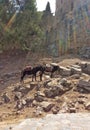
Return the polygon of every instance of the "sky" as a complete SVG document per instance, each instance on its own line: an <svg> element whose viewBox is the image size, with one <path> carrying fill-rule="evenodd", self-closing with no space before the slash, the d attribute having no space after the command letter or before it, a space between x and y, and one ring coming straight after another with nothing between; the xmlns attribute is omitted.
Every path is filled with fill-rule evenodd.
<svg viewBox="0 0 90 130"><path fill-rule="evenodd" d="M50 2L51 12L54 13L55 11L55 0L40 0L36 0L37 4L37 7L38 11L42 11L45 10L46 6L48 1Z"/></svg>

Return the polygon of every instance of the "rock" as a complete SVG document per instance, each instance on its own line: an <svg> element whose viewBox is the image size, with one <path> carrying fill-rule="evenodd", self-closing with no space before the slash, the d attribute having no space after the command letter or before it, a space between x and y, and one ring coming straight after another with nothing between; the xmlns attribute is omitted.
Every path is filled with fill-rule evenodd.
<svg viewBox="0 0 90 130"><path fill-rule="evenodd" d="M87 102L85 105L85 109L90 110L90 102Z"/></svg>
<svg viewBox="0 0 90 130"><path fill-rule="evenodd" d="M25 85L24 87L20 87L20 89L18 91L22 93L23 96L28 93L31 89L31 87L29 88L28 89Z"/></svg>
<svg viewBox="0 0 90 130"><path fill-rule="evenodd" d="M32 102L33 104L34 98L28 97L27 97L25 101L26 101L26 104L28 107L31 106Z"/></svg>
<svg viewBox="0 0 90 130"><path fill-rule="evenodd" d="M40 84L33 82L31 83L30 84L30 90L34 89L35 87L37 90L41 87Z"/></svg>
<svg viewBox="0 0 90 130"><path fill-rule="evenodd" d="M70 113L76 113L76 109L74 108L69 108Z"/></svg>
<svg viewBox="0 0 90 130"><path fill-rule="evenodd" d="M16 108L19 110L23 109L25 105L26 107L27 103L25 99L20 99L22 100L17 100L15 107Z"/></svg>
<svg viewBox="0 0 90 130"><path fill-rule="evenodd" d="M21 99L22 97L23 96L21 92L16 92L14 98L15 101Z"/></svg>
<svg viewBox="0 0 90 130"><path fill-rule="evenodd" d="M83 95L79 95L78 98L82 98L87 99L87 96Z"/></svg>
<svg viewBox="0 0 90 130"><path fill-rule="evenodd" d="M35 100L33 100L32 104L32 108L33 106L37 107L38 105L37 101Z"/></svg>
<svg viewBox="0 0 90 130"><path fill-rule="evenodd" d="M45 101L41 103L41 105L43 109L45 112L49 112L54 105L53 103L47 102L46 103Z"/></svg>
<svg viewBox="0 0 90 130"><path fill-rule="evenodd" d="M55 78L53 79L49 82L47 83L46 87L49 88L52 86L56 86L60 84L59 81L60 83L60 78Z"/></svg>
<svg viewBox="0 0 90 130"><path fill-rule="evenodd" d="M57 106L53 107L52 110L53 114L57 114L59 112L60 108Z"/></svg>
<svg viewBox="0 0 90 130"><path fill-rule="evenodd" d="M35 116L38 117L40 115L42 115L43 109L42 107L38 106L34 112Z"/></svg>
<svg viewBox="0 0 90 130"><path fill-rule="evenodd" d="M58 64L56 63L50 63L50 65L54 66L58 66Z"/></svg>
<svg viewBox="0 0 90 130"><path fill-rule="evenodd" d="M87 66L87 62L81 62L80 65L82 69L85 69Z"/></svg>
<svg viewBox="0 0 90 130"><path fill-rule="evenodd" d="M27 104L26 100L22 99L22 105L26 105Z"/></svg>
<svg viewBox="0 0 90 130"><path fill-rule="evenodd" d="M44 87L48 87L48 83L52 81L51 78L50 80L46 80L44 83Z"/></svg>
<svg viewBox="0 0 90 130"><path fill-rule="evenodd" d="M69 112L69 110L68 106L66 102L64 102L61 108L60 113L65 113Z"/></svg>
<svg viewBox="0 0 90 130"><path fill-rule="evenodd" d="M11 130L89 130L90 128L90 113L70 113L72 114L67 113L63 114L64 113L61 113L56 115L50 114L49 114L42 118L34 118L24 119L19 122L21 123L17 123L13 125L9 125L10 124L6 125L5 123L4 127L2 126L0 126L0 130L8 130L8 128L9 126L13 126L13 129Z"/></svg>
<svg viewBox="0 0 90 130"><path fill-rule="evenodd" d="M74 75L70 76L70 78L76 79L80 79L81 75L82 74L72 74Z"/></svg>
<svg viewBox="0 0 90 130"><path fill-rule="evenodd" d="M25 86L26 88L30 89L30 85L29 84Z"/></svg>
<svg viewBox="0 0 90 130"><path fill-rule="evenodd" d="M79 80L79 83L77 85L78 89L82 89L88 92L89 94L90 90L90 81L83 80Z"/></svg>
<svg viewBox="0 0 90 130"><path fill-rule="evenodd" d="M39 102L40 102L44 101L45 95L45 94L40 92L39 90L37 93L35 93L34 99Z"/></svg>
<svg viewBox="0 0 90 130"><path fill-rule="evenodd" d="M45 97L51 98L55 98L53 97L61 95L64 91L63 90L63 86L61 85L57 86L54 86L49 89L44 91L45 95L47 96Z"/></svg>
<svg viewBox="0 0 90 130"><path fill-rule="evenodd" d="M71 81L70 81L65 78L63 78L63 80L62 78L60 82L62 86L66 87L70 87L71 83Z"/></svg>
<svg viewBox="0 0 90 130"><path fill-rule="evenodd" d="M72 65L70 66L78 69L81 69L81 66L77 65Z"/></svg>
<svg viewBox="0 0 90 130"><path fill-rule="evenodd" d="M23 104L22 104L21 100L18 100L16 103L15 108L18 108L16 109L21 110L23 108Z"/></svg>
<svg viewBox="0 0 90 130"><path fill-rule="evenodd" d="M70 76L71 74L71 69L65 68L67 67L60 66L60 75L65 76Z"/></svg>
<svg viewBox="0 0 90 130"><path fill-rule="evenodd" d="M84 104L85 103L85 99L78 99L78 103L80 104Z"/></svg>
<svg viewBox="0 0 90 130"><path fill-rule="evenodd" d="M50 79L50 76L49 75L45 75L44 78L44 80L46 80Z"/></svg>
<svg viewBox="0 0 90 130"><path fill-rule="evenodd" d="M81 62L80 65L82 69L82 72L90 75L90 62Z"/></svg>
<svg viewBox="0 0 90 130"><path fill-rule="evenodd" d="M2 96L2 98L4 102L5 103L9 103L10 102L10 98L7 94L6 91Z"/></svg>
<svg viewBox="0 0 90 130"><path fill-rule="evenodd" d="M74 74L81 74L82 72L81 67L80 69L73 67L71 67L71 72L72 76Z"/></svg>
<svg viewBox="0 0 90 130"><path fill-rule="evenodd" d="M13 91L16 92L21 92L23 96L29 92L31 88L28 86L16 86Z"/></svg>
<svg viewBox="0 0 90 130"><path fill-rule="evenodd" d="M46 84L47 88L44 92L46 96L46 97L51 98L53 98L60 95L69 90L72 88L71 83L70 81L65 78L61 79L62 78L57 78L53 79L51 82L50 80L48 84L47 82L47 86Z"/></svg>

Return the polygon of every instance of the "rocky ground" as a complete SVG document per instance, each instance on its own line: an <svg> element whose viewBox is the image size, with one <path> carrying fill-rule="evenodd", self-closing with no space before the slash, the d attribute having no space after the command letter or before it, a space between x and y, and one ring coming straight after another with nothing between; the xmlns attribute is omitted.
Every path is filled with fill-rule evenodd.
<svg viewBox="0 0 90 130"><path fill-rule="evenodd" d="M33 118L26 119L22 121L22 122L15 125L16 124L7 125L9 126L0 127L0 130L90 130L90 114L84 113L85 114L81 113L71 113L73 114L66 113L62 114L64 113L60 114L51 114L47 115L44 117L39 119Z"/></svg>
<svg viewBox="0 0 90 130"><path fill-rule="evenodd" d="M0 55L0 107L0 124L15 123L19 121L20 120L28 118L39 118L43 117L48 114L72 113L89 113L90 111L90 60L88 59L81 59L77 57L74 57L69 55L58 58L54 58L50 57L47 57L49 58L32 55L30 54L28 58L26 54L18 53L20 54L10 55ZM30 77L26 77L23 84L19 82L21 69L26 65L30 65L39 64L45 63L50 65L52 62L57 63L60 69L60 72L56 72L53 77L54 78L50 78L49 74L43 76L43 81L41 82L39 81L39 77L37 77L37 81L36 82L32 82ZM27 58L27 62L25 61Z"/></svg>

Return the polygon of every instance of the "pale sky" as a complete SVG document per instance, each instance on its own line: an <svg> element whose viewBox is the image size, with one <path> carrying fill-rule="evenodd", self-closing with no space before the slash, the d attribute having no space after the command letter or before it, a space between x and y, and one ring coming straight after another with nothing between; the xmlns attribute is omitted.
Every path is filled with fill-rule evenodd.
<svg viewBox="0 0 90 130"><path fill-rule="evenodd" d="M56 12L55 11L55 0L40 0L36 0L37 4L37 7L38 11L41 11L45 10L46 6L48 1L50 2L50 5L52 13Z"/></svg>

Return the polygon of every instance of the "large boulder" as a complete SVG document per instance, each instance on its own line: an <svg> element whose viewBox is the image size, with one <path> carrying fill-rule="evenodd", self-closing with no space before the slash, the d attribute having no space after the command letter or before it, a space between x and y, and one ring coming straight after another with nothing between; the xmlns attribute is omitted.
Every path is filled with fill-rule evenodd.
<svg viewBox="0 0 90 130"><path fill-rule="evenodd" d="M71 72L72 76L74 74L81 74L82 72L81 68L79 68L71 67Z"/></svg>
<svg viewBox="0 0 90 130"><path fill-rule="evenodd" d="M45 86L46 87L48 88L44 91L44 92L46 96L46 97L51 98L53 98L57 96L61 95L65 92L71 89L72 87L71 82L65 78L61 79L62 78L54 78L56 79L52 79L52 80L48 82L44 82L46 83Z"/></svg>
<svg viewBox="0 0 90 130"><path fill-rule="evenodd" d="M66 68L66 67L61 66L59 67L60 69L60 75L65 76L70 76L71 74L71 69L70 68Z"/></svg>
<svg viewBox="0 0 90 130"><path fill-rule="evenodd" d="M44 91L44 92L46 96L46 97L51 98L55 98L53 97L58 96L62 94L63 94L64 90L63 91L63 86L61 85L57 86L55 86L49 87L51 88Z"/></svg>
<svg viewBox="0 0 90 130"><path fill-rule="evenodd" d="M86 81L87 80L79 80L78 84L77 85L78 90L80 90L84 92L84 91L90 93L90 80Z"/></svg>
<svg viewBox="0 0 90 130"><path fill-rule="evenodd" d="M90 75L90 62L81 62L80 64L82 71L83 72Z"/></svg>

